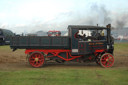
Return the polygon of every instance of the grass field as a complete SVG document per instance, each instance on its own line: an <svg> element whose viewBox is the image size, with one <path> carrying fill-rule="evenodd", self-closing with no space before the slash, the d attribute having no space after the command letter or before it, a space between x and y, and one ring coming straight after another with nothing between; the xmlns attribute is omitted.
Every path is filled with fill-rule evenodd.
<svg viewBox="0 0 128 85"><path fill-rule="evenodd" d="M46 67L38 68L32 68L27 62L25 58L24 50L17 50L16 52L12 52L9 46L0 46L0 85L128 85L128 43L116 43L115 46L114 57L115 55L115 61L116 61L113 67L111 68L103 68L95 64L90 64L82 65L84 64L76 65L72 65L66 64L62 65L56 64L51 65L51 64L44 66Z"/></svg>
<svg viewBox="0 0 128 85"><path fill-rule="evenodd" d="M0 85L127 85L128 83L128 69L96 69L64 69L55 69L57 68L50 69L46 68L48 69L43 68L45 69L40 68L42 69L25 70L15 71L0 71Z"/></svg>

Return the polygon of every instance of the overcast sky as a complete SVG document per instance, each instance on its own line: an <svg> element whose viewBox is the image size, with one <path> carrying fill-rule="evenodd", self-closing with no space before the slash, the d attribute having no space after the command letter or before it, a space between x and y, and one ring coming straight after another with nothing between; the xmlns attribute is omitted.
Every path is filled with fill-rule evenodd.
<svg viewBox="0 0 128 85"><path fill-rule="evenodd" d="M98 24L103 26L107 24L108 23L113 23L111 24L115 27L119 25L118 24L124 27L128 26L128 20L127 16L128 12L128 4L127 6L128 0L0 0L0 27L5 29L9 29L13 31L14 32L18 33L27 32L25 33L34 32L40 30L46 31L51 30L66 30L68 25L73 24L95 25Z"/></svg>

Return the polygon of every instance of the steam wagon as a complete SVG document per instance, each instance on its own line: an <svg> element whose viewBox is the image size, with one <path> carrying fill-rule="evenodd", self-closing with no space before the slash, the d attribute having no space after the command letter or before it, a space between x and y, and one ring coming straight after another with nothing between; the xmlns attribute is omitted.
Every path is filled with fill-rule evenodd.
<svg viewBox="0 0 128 85"><path fill-rule="evenodd" d="M48 60L54 60L60 63L62 63L66 61L73 61L80 62L93 61L102 66L103 67L112 67L114 63L113 50L114 50L113 43L114 45L113 39L111 35L111 26L109 23L106 27L94 26L76 25L69 25L68 28L68 36L18 36L12 37L11 43L10 46L13 50L14 51L17 49L26 49L24 53L28 55L28 59L31 66L35 67L39 67L44 66L45 62L46 64Z"/></svg>

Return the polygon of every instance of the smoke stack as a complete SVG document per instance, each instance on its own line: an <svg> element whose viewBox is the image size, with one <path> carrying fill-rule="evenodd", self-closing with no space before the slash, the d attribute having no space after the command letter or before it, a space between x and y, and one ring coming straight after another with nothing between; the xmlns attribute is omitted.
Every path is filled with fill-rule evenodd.
<svg viewBox="0 0 128 85"><path fill-rule="evenodd" d="M111 24L109 24L105 27L110 28L111 28Z"/></svg>

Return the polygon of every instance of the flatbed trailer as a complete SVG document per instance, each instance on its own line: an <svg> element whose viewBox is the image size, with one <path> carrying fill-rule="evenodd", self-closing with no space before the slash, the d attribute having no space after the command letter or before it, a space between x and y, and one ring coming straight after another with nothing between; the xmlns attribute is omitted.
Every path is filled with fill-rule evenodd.
<svg viewBox="0 0 128 85"><path fill-rule="evenodd" d="M60 63L62 63L66 61L87 62L85 61L95 61L97 64L102 66L103 67L112 67L114 63L113 51L114 49L113 45L114 43L111 34L111 26L110 24L106 26L108 27L91 26L79 25L69 25L68 28L68 36L41 36L43 37L36 36L18 36L12 37L10 46L13 50L14 51L17 49L26 49L24 53L28 55L28 59L31 66L36 67L40 67L47 63L47 60L54 60ZM104 33L104 34L102 33L103 31ZM85 30L85 34L84 32ZM105 34L106 32L106 36Z"/></svg>

